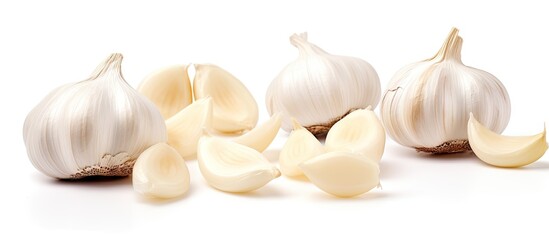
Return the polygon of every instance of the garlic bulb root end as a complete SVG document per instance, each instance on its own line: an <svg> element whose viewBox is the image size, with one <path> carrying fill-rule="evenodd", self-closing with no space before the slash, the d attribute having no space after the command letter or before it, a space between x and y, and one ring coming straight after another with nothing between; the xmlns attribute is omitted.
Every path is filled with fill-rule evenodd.
<svg viewBox="0 0 549 240"><path fill-rule="evenodd" d="M360 109L358 108L353 108L341 116L336 118L335 118L327 123L323 124L308 126L304 127L318 138L318 137L322 137L326 135L329 131L333 125L355 110Z"/></svg>
<svg viewBox="0 0 549 240"><path fill-rule="evenodd" d="M444 143L434 147L415 147L416 151L419 152L424 152L434 154L460 153L463 152L472 150L471 149L471 148L468 140L463 139L461 140L453 140L445 142Z"/></svg>

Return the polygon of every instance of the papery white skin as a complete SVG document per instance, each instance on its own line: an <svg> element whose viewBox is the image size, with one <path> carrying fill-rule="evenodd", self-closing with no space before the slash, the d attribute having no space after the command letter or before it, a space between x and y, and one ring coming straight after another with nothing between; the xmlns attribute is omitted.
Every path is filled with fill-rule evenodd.
<svg viewBox="0 0 549 240"><path fill-rule="evenodd" d="M200 171L207 182L213 187L219 190L229 192L247 192L255 190L263 186L272 180L280 176L280 171L273 165L260 153L254 149L248 147L231 141L205 135L200 139L197 154L198 162Z"/></svg>
<svg viewBox="0 0 549 240"><path fill-rule="evenodd" d="M188 191L190 184L190 177L189 172L184 160L177 151L166 143L158 143L145 150L138 158L134 166L132 177L132 184L135 191L148 197L165 198L172 198L180 196L184 194Z"/></svg>
<svg viewBox="0 0 549 240"><path fill-rule="evenodd" d="M24 123L23 135L29 158L34 166L40 171L49 176L62 179L79 178L95 175L116 176L123 176L131 174L131 168L139 154L152 145L167 140L167 135L164 120L156 107L147 99L125 82L120 71L122 58L121 54L116 53L111 55L104 63L99 66L89 79L79 82L65 85L55 90L40 102L28 115Z"/></svg>
<svg viewBox="0 0 549 240"><path fill-rule="evenodd" d="M459 140L467 140L467 124L470 112L477 116L479 121L494 132L501 133L509 123L511 106L508 94L502 83L493 75L485 71L464 65L461 61L461 53L462 39L458 35L458 30L453 28L443 46L433 58L409 65L401 69L394 75L382 100L381 107L381 117L389 136L401 145L417 148L433 148L450 141Z"/></svg>
<svg viewBox="0 0 549 240"><path fill-rule="evenodd" d="M272 115L277 112L282 112L283 116L282 128L288 132L292 130L291 117L295 118L305 127L330 124L350 111L355 109L364 108L370 105L375 108L379 101L381 93L379 77L373 67L364 60L352 57L333 55L308 42L306 32L299 35L294 34L290 38L290 42L299 49L300 56L294 61L287 65L271 83L266 94L266 104L268 112Z"/></svg>

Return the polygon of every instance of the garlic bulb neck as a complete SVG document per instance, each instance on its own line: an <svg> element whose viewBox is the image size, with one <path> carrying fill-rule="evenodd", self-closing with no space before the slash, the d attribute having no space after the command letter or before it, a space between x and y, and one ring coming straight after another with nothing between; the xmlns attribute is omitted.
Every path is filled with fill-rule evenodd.
<svg viewBox="0 0 549 240"><path fill-rule="evenodd" d="M461 51L463 40L459 35L459 30L456 28L452 28L452 29L443 45L442 46L435 56L430 59L428 59L437 62L448 61L452 60L461 63Z"/></svg>
<svg viewBox="0 0 549 240"><path fill-rule="evenodd" d="M125 82L122 75L121 70L121 64L123 59L123 55L119 53L113 53L102 63L95 69L88 80L102 79L109 80L121 80ZM111 76L113 77L106 77Z"/></svg>
<svg viewBox="0 0 549 240"><path fill-rule="evenodd" d="M307 41L307 34L306 32L298 34L293 34L290 38L290 43L298 49L301 57L305 57L309 55L310 54L329 54L323 50L315 45Z"/></svg>

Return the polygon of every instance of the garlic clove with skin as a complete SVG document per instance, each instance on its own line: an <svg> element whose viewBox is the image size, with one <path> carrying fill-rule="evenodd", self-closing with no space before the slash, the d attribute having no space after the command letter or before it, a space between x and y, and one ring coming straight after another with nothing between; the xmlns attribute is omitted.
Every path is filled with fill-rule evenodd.
<svg viewBox="0 0 549 240"><path fill-rule="evenodd" d="M256 150L259 152L263 152L272 142L277 135L279 131L281 124L281 113L275 113L269 120L251 130L243 135L236 138L232 141L247 146Z"/></svg>
<svg viewBox="0 0 549 240"><path fill-rule="evenodd" d="M324 147L311 132L304 128L294 119L292 119L294 127L294 130L290 134L280 153L279 158L280 169L283 175L290 177L294 177L303 175L302 170L297 166L301 163L319 155L324 152Z"/></svg>
<svg viewBox="0 0 549 240"><path fill-rule="evenodd" d="M290 43L299 49L299 57L285 67L271 83L266 94L266 108L271 115L277 112L282 112L283 116L282 128L288 132L292 130L291 118L295 118L307 129L317 136L325 135L334 123L338 121L353 110L365 108L370 105L374 108L379 102L381 91L379 78L373 67L364 60L352 57L333 55L326 52L315 45L307 41L307 33L291 35Z"/></svg>
<svg viewBox="0 0 549 240"><path fill-rule="evenodd" d="M431 153L445 153L460 152L470 150L467 133L467 124L470 111L491 130L500 134L508 124L511 106L508 94L502 83L493 75L485 71L464 65L461 60L461 49L463 40L458 34L458 30L453 28L440 50L435 56L427 60L405 66L394 75L383 97L381 105L381 118L389 136L401 145L414 148L419 151Z"/></svg>
<svg viewBox="0 0 549 240"><path fill-rule="evenodd" d="M340 197L353 197L367 192L380 185L379 178L379 166L377 162L364 156L347 152L329 152L313 158L300 164L299 166L310 181L316 186L327 193Z"/></svg>
<svg viewBox="0 0 549 240"><path fill-rule="evenodd" d="M122 54L114 53L101 64L97 68L88 79L80 82L68 84L56 89L43 99L26 117L23 130L23 136L29 158L34 166L43 173L54 178L67 179L77 179L89 176L126 176L131 174L132 168L137 158L144 150L153 145L167 140L166 127L162 116L154 104L127 84L122 75L121 70Z"/></svg>
<svg viewBox="0 0 549 240"><path fill-rule="evenodd" d="M384 152L385 144L385 136L386 134L383 126L370 106L367 108L354 111L346 116L332 127L326 136L325 145L327 151L347 151L363 155L370 159L379 162Z"/></svg>
<svg viewBox="0 0 549 240"><path fill-rule="evenodd" d="M152 101L159 109L164 119L168 119L184 108L192 103L192 91L190 81L188 74L188 65L175 65L169 67L163 68L156 71L147 76L141 83L137 89L138 91Z"/></svg>
<svg viewBox="0 0 549 240"><path fill-rule="evenodd" d="M190 177L189 172L184 160L175 149L164 143L158 143L145 150L139 157L136 162L133 169L132 180L134 190L139 193L149 197L164 198L172 198L180 196L184 194L188 191L190 183Z"/></svg>
<svg viewBox="0 0 549 240"><path fill-rule="evenodd" d="M262 154L251 148L231 141L209 136L204 136L200 139L197 154L200 171L209 185L219 190L227 192L248 192L260 188L272 180L280 176L280 171L267 160Z"/></svg>
<svg viewBox="0 0 549 240"><path fill-rule="evenodd" d="M213 128L222 133L239 133L254 128L258 120L258 107L256 102L249 90L235 77L225 70L217 66L209 64L194 64L195 73L193 84L194 96L196 100L207 97L211 97L213 101Z"/></svg>
<svg viewBox="0 0 549 240"><path fill-rule="evenodd" d="M190 159L195 157L199 139L203 135L203 131L211 128L212 111L213 107L211 98L207 97L196 101L165 121L168 133L168 144L175 148L182 157Z"/></svg>
<svg viewBox="0 0 549 240"><path fill-rule="evenodd" d="M471 112L468 124L468 137L471 148L477 157L484 162L491 165L499 167L521 167L532 163L541 158L548 149L548 145L546 141L546 130L538 134L530 136L503 136L490 130L477 121Z"/></svg>

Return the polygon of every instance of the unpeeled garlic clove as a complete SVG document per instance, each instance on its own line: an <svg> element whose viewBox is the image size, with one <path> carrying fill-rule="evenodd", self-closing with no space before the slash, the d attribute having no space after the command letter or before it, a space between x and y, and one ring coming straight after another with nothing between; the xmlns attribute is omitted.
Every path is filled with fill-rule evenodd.
<svg viewBox="0 0 549 240"><path fill-rule="evenodd" d="M340 197L351 197L359 195L369 191L379 185L379 166L377 162L369 159L364 156L347 152L328 152L304 162L299 165L307 178L315 185L322 190L333 195Z"/></svg>
<svg viewBox="0 0 549 240"><path fill-rule="evenodd" d="M238 137L233 140L234 142L253 148L259 152L263 152L272 142L277 135L280 128L282 122L280 113L275 113L269 120L258 126L257 126L250 131L241 136Z"/></svg>
<svg viewBox="0 0 549 240"><path fill-rule="evenodd" d="M260 153L254 149L248 147L231 141L209 136L203 136L199 142L197 154L200 171L207 182L213 187L222 191L231 192L247 192L255 190L263 186L272 180L280 176L280 171L274 166Z"/></svg>
<svg viewBox="0 0 549 240"><path fill-rule="evenodd" d="M303 127L294 119L292 119L293 126L294 128L283 147L280 153L279 158L280 169L283 175L291 177L303 175L302 170L297 166L301 163L323 153L325 148L322 145L313 134Z"/></svg>
<svg viewBox="0 0 549 240"><path fill-rule="evenodd" d="M188 74L188 65L176 65L157 70L146 77L136 89L154 103L160 111L164 119L168 119L190 104L192 103L192 91L190 81Z"/></svg>
<svg viewBox="0 0 549 240"><path fill-rule="evenodd" d="M326 137L325 144L327 151L347 151L363 155L370 159L379 162L384 152L386 134L383 126L375 113L371 110L371 106L367 107L369 108L356 110L346 116L335 124L333 126L328 133Z"/></svg>
<svg viewBox="0 0 549 240"><path fill-rule="evenodd" d="M256 102L249 90L235 77L225 70L217 66L208 64L194 64L195 72L193 86L195 99L200 99L208 96L212 97L214 107L213 114L213 128L218 131L224 133L236 133L252 129L256 124L258 120L258 107Z"/></svg>
<svg viewBox="0 0 549 240"><path fill-rule="evenodd" d="M536 161L542 157L548 148L546 140L546 130L538 134L530 136L505 136L497 134L484 126L476 120L471 112L468 124L468 135L469 143L476 156L484 162L491 165L499 167L519 167L527 165Z"/></svg>
<svg viewBox="0 0 549 240"><path fill-rule="evenodd" d="M189 190L190 180L189 172L184 160L175 149L164 143L158 143L145 150L139 157L134 165L132 177L133 185L134 190L148 197L167 198L171 198L180 196L184 194Z"/></svg>
<svg viewBox="0 0 549 240"><path fill-rule="evenodd" d="M166 123L168 134L168 143L177 150L182 157L187 158L193 158L196 153L199 139L203 134L203 129L207 130L211 128L212 108L212 101L209 97L198 100L185 108L167 120Z"/></svg>

